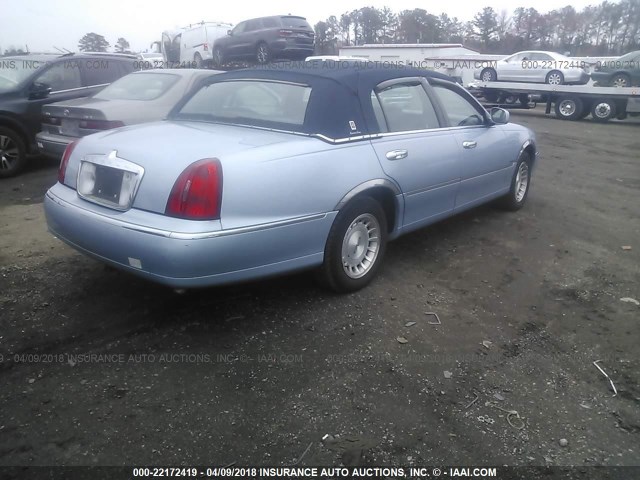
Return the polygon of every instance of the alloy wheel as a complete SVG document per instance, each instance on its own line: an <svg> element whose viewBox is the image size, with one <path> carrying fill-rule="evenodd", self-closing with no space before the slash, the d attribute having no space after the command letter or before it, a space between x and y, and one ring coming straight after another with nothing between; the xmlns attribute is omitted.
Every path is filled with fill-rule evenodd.
<svg viewBox="0 0 640 480"><path fill-rule="evenodd" d="M11 170L18 160L19 156L19 152L18 147L14 140L10 136L0 135L0 170Z"/></svg>

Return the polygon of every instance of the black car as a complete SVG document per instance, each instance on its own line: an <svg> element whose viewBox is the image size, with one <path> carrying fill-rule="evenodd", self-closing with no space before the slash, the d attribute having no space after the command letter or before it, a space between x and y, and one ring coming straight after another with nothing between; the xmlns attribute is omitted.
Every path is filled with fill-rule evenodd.
<svg viewBox="0 0 640 480"><path fill-rule="evenodd" d="M613 60L598 61L595 68L591 75L592 80L596 81L598 85L602 86L623 87L640 86L640 51L633 51Z"/></svg>
<svg viewBox="0 0 640 480"><path fill-rule="evenodd" d="M274 16L251 19L238 23L225 37L219 38L214 42L213 55L214 65L219 66L229 61L242 60L253 60L260 64L265 64L275 58L301 60L314 53L314 31L304 17L286 15L288 16Z"/></svg>
<svg viewBox="0 0 640 480"><path fill-rule="evenodd" d="M134 55L98 53L70 53L66 54L30 54L0 58L0 178L9 177L17 174L24 168L28 160L28 154L38 152L35 137L40 130L42 121L41 112L42 106L46 104L93 95L113 81L135 70L138 62Z"/></svg>

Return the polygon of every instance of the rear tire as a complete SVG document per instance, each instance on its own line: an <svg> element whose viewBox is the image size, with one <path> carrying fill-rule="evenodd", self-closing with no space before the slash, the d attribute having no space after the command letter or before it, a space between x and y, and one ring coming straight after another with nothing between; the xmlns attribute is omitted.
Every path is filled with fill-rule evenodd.
<svg viewBox="0 0 640 480"><path fill-rule="evenodd" d="M611 119L616 117L617 113L616 105L614 101L606 99L598 99L593 102L591 110L591 114L594 121L602 123L606 123Z"/></svg>
<svg viewBox="0 0 640 480"><path fill-rule="evenodd" d="M263 42L258 44L256 51L256 59L257 63L262 65L266 64L270 61L271 57L268 45Z"/></svg>
<svg viewBox="0 0 640 480"><path fill-rule="evenodd" d="M569 97L561 97L556 99L554 108L557 117L564 120L575 120L580 119L584 110L584 106L581 98L568 96Z"/></svg>
<svg viewBox="0 0 640 480"><path fill-rule="evenodd" d="M20 173L25 167L27 163L27 153L24 141L20 135L14 130L4 127L0 127L0 178L6 178L14 176Z"/></svg>
<svg viewBox="0 0 640 480"><path fill-rule="evenodd" d="M198 53L197 52L194 56L194 60L195 68L199 68L197 69L203 68L203 60L200 54Z"/></svg>
<svg viewBox="0 0 640 480"><path fill-rule="evenodd" d="M326 244L323 264L318 271L320 282L325 286L338 293L345 293L357 291L370 283L375 276L381 264L386 249L387 237L387 222L384 211L379 203L370 197L363 196L353 200L344 207L338 214L331 228Z"/></svg>
<svg viewBox="0 0 640 480"><path fill-rule="evenodd" d="M480 77L481 81L486 82L497 81L497 73L494 69L490 68L486 68L481 72Z"/></svg>
<svg viewBox="0 0 640 480"><path fill-rule="evenodd" d="M499 201L498 205L502 208L509 211L517 211L523 207L527 199L531 183L531 174L532 162L530 152L524 151L519 158L512 178L510 192L503 197Z"/></svg>

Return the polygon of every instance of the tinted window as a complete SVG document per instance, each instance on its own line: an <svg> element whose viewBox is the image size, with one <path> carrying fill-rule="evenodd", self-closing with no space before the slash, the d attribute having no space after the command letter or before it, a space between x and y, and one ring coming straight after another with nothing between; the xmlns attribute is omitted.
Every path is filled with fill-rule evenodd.
<svg viewBox="0 0 640 480"><path fill-rule="evenodd" d="M257 81L231 81L215 83L201 88L177 113L176 118L218 121L248 125L267 126L274 123L300 126L304 124L305 116L311 88L304 86L256 80Z"/></svg>
<svg viewBox="0 0 640 480"><path fill-rule="evenodd" d="M259 19L255 19L247 22L246 28L245 30L246 32L258 30L262 28L262 23Z"/></svg>
<svg viewBox="0 0 640 480"><path fill-rule="evenodd" d="M35 69L39 68L44 62L35 61L31 63L22 59L0 58L0 92L7 91L15 88L28 77L34 73Z"/></svg>
<svg viewBox="0 0 640 480"><path fill-rule="evenodd" d="M547 54L541 53L533 53L532 55L531 53L529 60L544 61L548 61L553 60L551 56Z"/></svg>
<svg viewBox="0 0 640 480"><path fill-rule="evenodd" d="M155 99L164 94L173 85L181 78L177 75L158 73L143 73L141 74L128 75L116 81L94 96L94 98L109 100L136 100L147 101Z"/></svg>
<svg viewBox="0 0 640 480"><path fill-rule="evenodd" d="M448 119L451 126L465 126L480 125L484 124L484 118L477 108L468 100L456 91L439 85L434 85L434 90L440 101L443 107L445 115Z"/></svg>
<svg viewBox="0 0 640 480"><path fill-rule="evenodd" d="M82 69L87 87L88 86L108 84L133 71L133 63L125 62L118 60L105 58L103 59L99 58L97 59L82 59L79 63Z"/></svg>
<svg viewBox="0 0 640 480"><path fill-rule="evenodd" d="M422 85L423 84L398 84L376 92L378 97L386 125L387 131L394 132L439 128L439 123L435 111Z"/></svg>
<svg viewBox="0 0 640 480"><path fill-rule="evenodd" d="M282 25L285 27L292 28L311 29L310 25L305 19L298 17L290 17L284 16L286 17L281 17Z"/></svg>
<svg viewBox="0 0 640 480"><path fill-rule="evenodd" d="M265 28L276 28L280 27L280 23L277 18L271 17L261 19Z"/></svg>
<svg viewBox="0 0 640 480"><path fill-rule="evenodd" d="M246 22L242 22L237 25L236 26L232 31L233 34L239 34L244 32L247 24Z"/></svg>
<svg viewBox="0 0 640 480"><path fill-rule="evenodd" d="M82 85L79 67L77 62L73 61L63 61L55 64L38 77L37 77L35 81L50 86L53 92L82 87Z"/></svg>

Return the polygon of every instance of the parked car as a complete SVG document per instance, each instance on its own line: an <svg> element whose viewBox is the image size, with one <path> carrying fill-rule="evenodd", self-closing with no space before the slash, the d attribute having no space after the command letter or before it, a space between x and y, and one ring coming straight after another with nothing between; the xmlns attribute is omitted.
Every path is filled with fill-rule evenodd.
<svg viewBox="0 0 640 480"><path fill-rule="evenodd" d="M485 82L494 81L506 81L521 82L544 83L553 85L574 84L585 84L589 81L590 75L584 67L583 62L557 53L544 51L522 51L498 61L492 66L485 66L474 71L474 78Z"/></svg>
<svg viewBox="0 0 640 480"><path fill-rule="evenodd" d="M287 15L256 18L238 23L233 30L229 30L228 35L217 39L214 44L213 55L213 62L215 66L219 66L229 61L242 60L252 60L260 64L265 64L273 59L282 58L297 60L302 60L314 53L314 31L304 17Z"/></svg>
<svg viewBox="0 0 640 480"><path fill-rule="evenodd" d="M60 158L68 144L80 137L94 133L123 126L163 119L176 104L194 85L197 81L216 72L192 69L156 69L132 73L119 79L92 97L75 99L43 106L42 131L35 137L40 152L49 156Z"/></svg>
<svg viewBox="0 0 640 480"><path fill-rule="evenodd" d="M614 60L608 60L597 62L591 77L599 86L627 87L636 86L640 86L640 49L626 54Z"/></svg>
<svg viewBox="0 0 640 480"><path fill-rule="evenodd" d="M199 287L241 281L307 268L317 268L324 282L338 292L354 291L368 284L378 270L389 240L496 198L508 209L519 209L526 202L537 153L533 131L509 122L509 113L498 108L488 113L468 92L444 75L414 68L385 68L354 63L351 68L327 69L316 63L285 69L277 68L245 69L211 76L176 105L168 121L125 127L113 132L98 133L68 145L61 162L58 182L45 195L45 211L50 232L73 247L105 263L174 288Z"/></svg>
<svg viewBox="0 0 640 480"><path fill-rule="evenodd" d="M135 55L93 53L73 53L62 55L57 54L45 55L24 55L0 58L0 178L16 175L25 167L28 161L28 154L37 152L34 135L40 131L42 106L46 104L83 97L96 93L114 80L134 71L136 59Z"/></svg>
<svg viewBox="0 0 640 480"><path fill-rule="evenodd" d="M188 66L195 68L208 67L212 65L213 61L213 45L216 39L226 36L228 31L234 26L230 23L220 22L203 22L176 30L163 32L161 46L162 54L167 66L171 68Z"/></svg>
<svg viewBox="0 0 640 480"><path fill-rule="evenodd" d="M162 53L152 52L142 52L137 54L138 59L140 67L145 69L154 68L164 68L165 66L164 58Z"/></svg>

